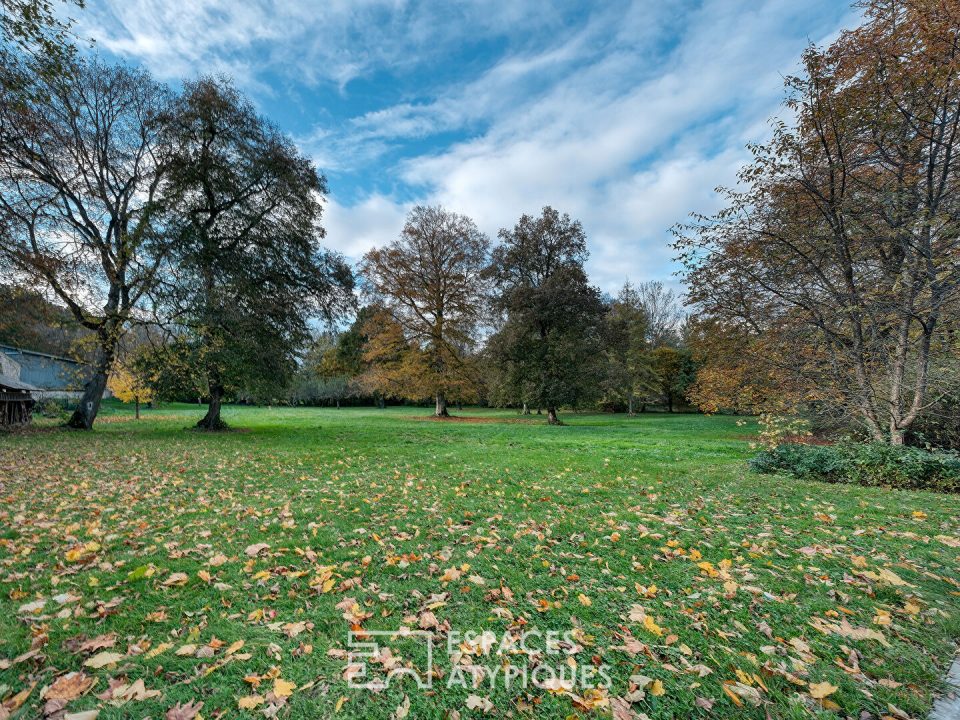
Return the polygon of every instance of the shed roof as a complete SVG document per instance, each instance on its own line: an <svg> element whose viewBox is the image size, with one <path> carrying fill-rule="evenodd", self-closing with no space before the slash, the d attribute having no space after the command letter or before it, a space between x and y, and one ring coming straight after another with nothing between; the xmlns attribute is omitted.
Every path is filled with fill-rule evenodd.
<svg viewBox="0 0 960 720"><path fill-rule="evenodd" d="M19 379L13 378L7 375L0 374L0 388L5 388L14 390L39 391L40 388L30 384L23 382Z"/></svg>
<svg viewBox="0 0 960 720"><path fill-rule="evenodd" d="M6 354L11 355L16 354L43 357L77 365L81 364L75 359L27 349L3 344L0 344L0 350Z"/></svg>

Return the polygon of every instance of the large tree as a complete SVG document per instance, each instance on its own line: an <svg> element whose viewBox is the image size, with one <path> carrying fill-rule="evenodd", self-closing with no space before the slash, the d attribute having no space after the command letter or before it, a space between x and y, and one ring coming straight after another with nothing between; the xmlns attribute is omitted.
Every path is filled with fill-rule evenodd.
<svg viewBox="0 0 960 720"><path fill-rule="evenodd" d="M776 123L771 141L753 148L756 160L741 172L742 189L725 193L730 205L715 217L703 217L680 231L679 247L686 265L691 297L711 319L743 338L743 349L768 349L752 358L757 372L785 374L798 402L810 396L824 397L837 414L856 415L869 436L899 445L915 420L951 385L957 369L946 335L956 329L957 314L948 310L960 292L960 159L960 7L930 0L873 0L862 3L865 24L840 36L829 48L810 47L803 57L803 75L787 79L788 105L796 120Z"/></svg>
<svg viewBox="0 0 960 720"><path fill-rule="evenodd" d="M189 349L205 376L208 410L197 426L209 430L222 429L221 405L228 392L277 387L296 369L295 354L310 337L308 321L318 315L332 321L352 304L352 274L341 258L319 246L324 233L320 220L326 180L283 134L261 116L228 81L206 78L187 84L171 116L170 137L174 150L171 178L177 224L169 280L157 294L169 322L187 339L176 346Z"/></svg>
<svg viewBox="0 0 960 720"><path fill-rule="evenodd" d="M80 403L69 422L72 427L90 429L94 422L120 338L134 310L154 283L168 249L161 195L168 165L163 120L170 108L170 92L142 71L87 61L72 64L70 73L33 75L33 92L24 93L3 84L0 93L0 261L22 281L61 300L80 324L97 336L93 371Z"/></svg>
<svg viewBox="0 0 960 720"><path fill-rule="evenodd" d="M588 256L583 225L547 206L539 217L523 215L513 229L502 229L499 234L502 244L494 249L488 272L496 287L494 306L504 319L501 327L489 342L490 353L502 369L504 386L511 388L519 401L547 409L549 424L559 424L557 409L563 405L574 405L593 398L599 390L603 371L601 359L603 304L599 291L589 283L583 266Z"/></svg>
<svg viewBox="0 0 960 720"><path fill-rule="evenodd" d="M391 378L392 387L406 397L416 398L432 395L435 399L435 415L446 417L448 397L463 399L474 394L477 378L469 359L484 312L486 291L481 275L487 261L489 241L470 218L435 207L417 206L410 213L399 239L385 247L371 250L364 256L361 269L369 290L402 329L406 342L412 344L423 356L407 355L406 362L395 366L396 373Z"/></svg>

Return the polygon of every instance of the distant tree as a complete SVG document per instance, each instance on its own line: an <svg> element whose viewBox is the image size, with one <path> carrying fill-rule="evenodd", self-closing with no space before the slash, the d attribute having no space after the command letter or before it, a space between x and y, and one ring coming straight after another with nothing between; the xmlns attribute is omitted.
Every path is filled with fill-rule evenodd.
<svg viewBox="0 0 960 720"><path fill-rule="evenodd" d="M305 355L293 384L293 401L301 403L334 402L339 409L341 401L355 395L359 389L357 379L348 366L339 357L337 337L329 333L323 333L315 337Z"/></svg>
<svg viewBox="0 0 960 720"><path fill-rule="evenodd" d="M676 402L684 400L695 373L691 355L688 350L664 345L649 351L649 362L655 378L652 388L658 401L666 405L669 412L673 412Z"/></svg>
<svg viewBox="0 0 960 720"><path fill-rule="evenodd" d="M680 342L680 332L684 316L684 312L681 299L673 289L667 288L659 281L647 281L636 286L634 293L642 308L646 319L646 338L649 348L655 348L666 345L675 346Z"/></svg>
<svg viewBox="0 0 960 720"><path fill-rule="evenodd" d="M559 424L557 409L563 405L576 405L596 396L603 376L602 355L597 351L601 345L604 308L599 291L589 284L583 265L588 256L582 224L545 206L540 217L522 216L513 229L502 229L499 234L502 244L494 249L488 272L496 287L494 306L506 320L489 341L490 352L502 369L503 384L513 389L514 396L530 405L546 408L549 424Z"/></svg>
<svg viewBox="0 0 960 720"><path fill-rule="evenodd" d="M175 150L170 183L176 192L175 212L179 220L171 261L173 271L157 296L165 313L186 332L189 353L204 375L209 410L196 426L208 430L222 429L221 404L227 393L243 390L263 392L283 386L296 369L296 353L309 338L308 318L316 315L331 321L351 306L353 280L350 270L338 255L321 249L321 198L326 191L325 179L282 133L255 112L254 108L227 81L207 78L188 83L172 115L170 137Z"/></svg>
<svg viewBox="0 0 960 720"><path fill-rule="evenodd" d="M157 273L170 247L164 224L162 192L168 166L163 121L170 109L170 92L142 71L87 61L75 63L69 75L37 75L32 79L34 92L23 95L4 85L0 90L0 263L26 283L61 300L79 324L97 336L92 374L77 408L68 423L72 428L92 428L121 337L135 309L155 283Z"/></svg>
<svg viewBox="0 0 960 720"><path fill-rule="evenodd" d="M483 316L486 292L481 276L487 260L489 240L469 218L437 207L417 206L410 212L400 238L384 248L372 249L364 257L360 267L370 293L392 317L395 325L385 326L384 348L390 348L389 356L402 340L395 335L396 325L402 330L403 339L413 350L391 365L391 370L371 374L384 380L382 387L390 387L399 396L418 399L431 394L435 400L435 416L446 418L448 398L475 394L477 377L469 360ZM375 342L373 352L367 352L371 363L382 357Z"/></svg>
<svg viewBox="0 0 960 720"><path fill-rule="evenodd" d="M653 371L648 353L647 338L650 331L642 296L632 284L627 282L609 305L604 322L604 338L603 343L607 366L604 383L605 394L608 398L625 404L629 414L634 414L636 397L647 394L658 379Z"/></svg>
<svg viewBox="0 0 960 720"><path fill-rule="evenodd" d="M798 404L813 396L827 397L820 406L837 417L857 417L864 431L874 439L901 445L911 425L953 387L959 366L949 337L957 330L956 302L960 293L960 191L960 7L954 2L870 0L860 4L864 12L863 26L842 34L827 48L810 47L803 56L803 75L786 79L791 122L776 122L770 142L753 147L754 161L740 172L741 188L724 193L728 206L714 217L699 217L678 231L678 248L686 265L690 296L704 314L743 341L756 373L783 375Z"/></svg>
<svg viewBox="0 0 960 720"><path fill-rule="evenodd" d="M82 327L64 306L50 302L39 293L28 288L0 283L0 343L62 356L76 356L80 361L89 359L77 353L81 345L80 340L90 333Z"/></svg>
<svg viewBox="0 0 960 720"><path fill-rule="evenodd" d="M108 381L108 387L116 398L122 402L135 404L135 419L140 420L140 403L151 403L154 399L154 389L156 380L148 364L138 362L136 356L131 356L116 364Z"/></svg>
<svg viewBox="0 0 960 720"><path fill-rule="evenodd" d="M365 369L359 377L359 384L369 393L385 398L410 398L416 400L430 396L432 385L429 381L431 375L427 353L421 346L408 340L403 327L390 312L382 307L366 317L361 332L364 339L362 361Z"/></svg>

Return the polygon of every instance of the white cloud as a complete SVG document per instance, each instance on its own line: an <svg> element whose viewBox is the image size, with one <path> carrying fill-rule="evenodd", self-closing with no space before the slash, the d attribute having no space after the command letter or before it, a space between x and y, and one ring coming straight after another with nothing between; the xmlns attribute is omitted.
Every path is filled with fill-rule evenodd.
<svg viewBox="0 0 960 720"><path fill-rule="evenodd" d="M339 251L356 262L370 248L383 245L399 237L409 207L388 197L375 194L354 205L345 206L332 199L327 202L323 222L327 235L324 243L330 248Z"/></svg>
<svg viewBox="0 0 960 720"><path fill-rule="evenodd" d="M407 79L416 92L393 105L366 101L375 108L343 122L319 117L313 130L297 139L323 168L378 187L395 185L401 196L470 214L489 235L548 204L583 220L593 252L589 267L594 281L609 292L625 279L669 279L672 270L669 228L693 210L715 209L714 186L734 183L737 167L747 159L745 144L762 138L782 96L782 75L793 72L808 38L822 42L855 17L832 0L709 0L654 4L640 0L592 4L584 22L571 25L563 14L532 0L449 2L445 0L330 0L322 5L280 0L93 0L89 22L104 48L140 61L165 78L219 70L229 72L260 97L267 114L285 89L264 86L265 73L282 78L300 92L316 83L333 83L349 94L351 80L379 73ZM348 206L332 199L326 217L329 244L353 258L396 237L411 203L370 189L365 199ZM508 39L499 58L488 68L445 74L445 86L434 78L449 51L477 38ZM461 141L425 149L442 133L458 133Z"/></svg>

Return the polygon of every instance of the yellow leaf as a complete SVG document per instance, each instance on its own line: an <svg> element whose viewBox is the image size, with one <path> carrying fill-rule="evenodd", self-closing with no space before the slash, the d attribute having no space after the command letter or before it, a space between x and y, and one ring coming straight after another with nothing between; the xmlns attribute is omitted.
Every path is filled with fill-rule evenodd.
<svg viewBox="0 0 960 720"><path fill-rule="evenodd" d="M839 688L826 681L818 683L811 683L809 686L810 695L815 699L823 699L836 692Z"/></svg>
<svg viewBox="0 0 960 720"><path fill-rule="evenodd" d="M661 680L657 679L654 680L649 689L650 694L654 696L661 696L665 694L665 689L663 684Z"/></svg>
<svg viewBox="0 0 960 720"><path fill-rule="evenodd" d="M238 708L248 710L254 709L265 702L265 698L258 695L252 695L240 698L238 702Z"/></svg>
<svg viewBox="0 0 960 720"><path fill-rule="evenodd" d="M153 658L159 655L172 647L172 643L168 643L164 642L159 644L149 651L145 656L148 659Z"/></svg>
<svg viewBox="0 0 960 720"><path fill-rule="evenodd" d="M274 681L273 693L278 697L289 697L297 687L293 682L286 681L281 678L276 678Z"/></svg>
<svg viewBox="0 0 960 720"><path fill-rule="evenodd" d="M657 636L662 636L663 632L662 628L655 622L652 616L646 615L643 622L645 629Z"/></svg>
<svg viewBox="0 0 960 720"><path fill-rule="evenodd" d="M582 593L578 595L579 602L584 606L588 607L592 605L592 601L589 597Z"/></svg>

